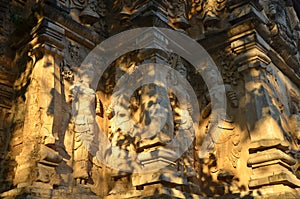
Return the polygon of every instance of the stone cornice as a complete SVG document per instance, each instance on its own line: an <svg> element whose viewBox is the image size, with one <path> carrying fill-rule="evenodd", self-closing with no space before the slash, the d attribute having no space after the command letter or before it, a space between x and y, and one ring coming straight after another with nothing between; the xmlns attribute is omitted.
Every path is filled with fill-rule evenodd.
<svg viewBox="0 0 300 199"><path fill-rule="evenodd" d="M98 34L94 31L87 27L82 25L79 23L75 21L68 15L68 11L66 10L62 11L63 7L59 7L50 0L46 0L41 2L38 9L41 9L43 16L48 18L54 21L62 27L65 31L65 35L70 38L82 44L90 49L94 48L99 43L105 39L102 36ZM57 7L58 7L60 11L57 11Z"/></svg>
<svg viewBox="0 0 300 199"><path fill-rule="evenodd" d="M278 50L274 48L271 44L270 31L267 26L269 20L266 15L261 12L261 7L257 2L249 0L247 5L245 2L232 1L231 2L230 8L232 11L230 22L232 23L232 27L217 34L202 38L199 42L210 52L215 52L216 49L226 46L231 45L232 49L238 53L245 53L244 57L248 57L245 63L249 61L250 57L248 56L252 56L252 58L257 57L257 61L264 63L263 65L268 65L271 61L287 76L297 85L300 86L300 79L299 75L295 72L290 63L286 60L287 58L282 56ZM248 67L244 66L238 69L241 71L244 70ZM240 47L237 48L236 44L243 42L244 40L244 44L240 44ZM253 67L261 66L261 64L254 64ZM253 48L257 49L253 55ZM241 58L237 64L241 63ZM234 2L237 4L232 4Z"/></svg>

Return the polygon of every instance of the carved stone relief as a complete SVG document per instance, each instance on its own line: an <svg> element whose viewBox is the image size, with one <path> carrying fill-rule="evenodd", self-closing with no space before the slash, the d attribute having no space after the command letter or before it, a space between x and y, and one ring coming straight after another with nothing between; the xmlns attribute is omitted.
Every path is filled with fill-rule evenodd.
<svg viewBox="0 0 300 199"><path fill-rule="evenodd" d="M167 1L168 7L168 13L170 20L171 24L177 29L181 29L184 30L190 26L190 23L188 22L187 15L187 7L188 5L186 0L169 0L171 1Z"/></svg>
<svg viewBox="0 0 300 199"><path fill-rule="evenodd" d="M64 79L71 82L74 80L74 75L70 65L65 61L67 60L63 60L60 65L61 69L61 74L63 78Z"/></svg>
<svg viewBox="0 0 300 199"><path fill-rule="evenodd" d="M298 75L300 67L299 62L300 59L298 50L299 30L294 27L299 27L292 23L294 19L290 19L289 16L296 17L291 13L289 13L287 8L288 6L286 2L281 0L273 0L269 2L262 1L265 10L270 20L268 26L271 33L271 40L270 42L273 47L278 49L280 54L287 62L293 69Z"/></svg>
<svg viewBox="0 0 300 199"><path fill-rule="evenodd" d="M193 0L192 3L191 15L194 16L202 21L204 28L204 30L209 32L212 31L220 30L222 27L221 23L222 19L220 15L223 13L226 6L227 0Z"/></svg>
<svg viewBox="0 0 300 199"><path fill-rule="evenodd" d="M72 84L74 79L74 72L76 72L80 66L80 65L84 58L85 52L85 50L80 46L76 43L72 41L68 41L67 43L66 54L65 58L61 61L60 66L60 71L63 79L67 81Z"/></svg>
<svg viewBox="0 0 300 199"><path fill-rule="evenodd" d="M96 131L95 124L95 91L89 87L87 82L75 83L71 88L74 98L73 102L75 106L72 110L77 112L73 113L74 117L74 126L75 124L74 131L74 163L73 167L74 171L74 177L77 184L81 184L85 185L90 177L91 161L89 151L91 147L90 145L93 141L94 136Z"/></svg>
<svg viewBox="0 0 300 199"><path fill-rule="evenodd" d="M72 0L70 3L71 12L75 13L73 15L74 19L83 24L91 28L98 33L103 36L107 36L107 32L106 15L107 10L106 9L106 5L104 0Z"/></svg>
<svg viewBox="0 0 300 199"><path fill-rule="evenodd" d="M237 162L240 157L241 148L240 141L240 133L235 129L234 125L234 121L228 116L217 123L216 122L216 116L211 115L211 106L210 97L208 97L207 105L203 108L201 114L203 119L208 119L206 125L206 136L211 137L211 143L206 143L205 138L202 145L207 145L206 151L207 150L214 155L217 160L215 170L212 172L218 172L218 175L220 175L220 179L222 178L226 179L228 177L233 179L234 175L233 168L237 168ZM227 97L232 105L233 109L238 107L238 101L235 95L234 100L229 98L230 97L232 98L232 94ZM232 88L228 84L227 87ZM202 157L206 157L203 153ZM232 90L229 91L233 92Z"/></svg>
<svg viewBox="0 0 300 199"><path fill-rule="evenodd" d="M243 1L227 0L166 0L162 1L118 0L60 0L55 3L51 1L41 1L41 8L56 11L53 15L45 10L38 12L41 23L35 24L37 28L47 27L22 40L13 34L18 42L12 46L21 49L9 55L16 61L0 60L0 74L16 76L14 90L0 80L0 183L6 182L5 191L0 197L75 198L199 198L203 197L220 198L267 197L298 196L300 185L300 127L299 78L296 74L299 70L299 21L290 1L278 0ZM191 35L210 52L222 76L221 80L215 81L213 71L208 78L215 87L209 89L198 71L182 57L172 53L151 49L139 50L122 55L110 65L98 79L96 66L85 66L81 63L90 49L106 38L108 32L115 27L116 33L122 30L149 25L165 27ZM119 80L130 73L142 78L144 74L138 70L142 63L165 63L178 72L165 74L157 71L152 75L161 80L162 85L148 84L138 87L129 97L124 90L114 93ZM190 84L196 95L196 104L181 103L177 94L189 101L182 88L177 93L163 87L167 84L179 89L181 77ZM106 153L117 169L131 166L139 172L132 174L130 168L126 171L116 171L99 158L100 151ZM54 36L44 41L44 36L55 32L51 25L61 28L60 42L53 42ZM194 124L192 107L199 103L201 118L199 124ZM222 103L221 89L226 91L226 110L219 106L213 107L212 100ZM195 139L188 149L183 148L188 144L185 137L196 133ZM178 159L172 161L173 151L184 151ZM135 78L132 84L123 84L126 88L136 86ZM10 65L18 65L15 75ZM150 137L143 137L146 130L152 133ZM110 144L106 146L101 142L105 137ZM162 165L162 169L152 172L150 168L154 169ZM217 115L214 108L226 114ZM183 139L173 140L179 135L183 135ZM259 4L264 5L264 10L259 9ZM28 0L17 6L27 5ZM98 136L100 127L104 132ZM98 86L91 87L98 80ZM249 123L254 126L250 131ZM0 10L4 7L0 2Z"/></svg>
<svg viewBox="0 0 300 199"><path fill-rule="evenodd" d="M74 7L79 9L83 9L87 4L87 0L71 0L71 2L69 3L71 3L70 7L73 8Z"/></svg>
<svg viewBox="0 0 300 199"><path fill-rule="evenodd" d="M236 58L236 54L230 49L232 48L227 47L226 49L222 51L218 51L216 57L216 61L218 64L222 72L222 75L224 83L234 85L232 86L236 86L238 83L239 78L240 80L240 75L238 72L238 63L237 65L234 61L235 56Z"/></svg>

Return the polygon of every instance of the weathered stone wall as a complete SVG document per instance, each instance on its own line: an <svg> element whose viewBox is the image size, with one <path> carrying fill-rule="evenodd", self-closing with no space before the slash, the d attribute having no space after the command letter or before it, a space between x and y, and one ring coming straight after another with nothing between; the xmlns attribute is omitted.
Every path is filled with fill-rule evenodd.
<svg viewBox="0 0 300 199"><path fill-rule="evenodd" d="M24 197L33 198L203 198L207 197L224 198L230 197L243 198L298 198L300 185L299 163L300 119L300 63L299 48L300 26L296 11L300 9L296 1L267 0L187 0L146 1L128 0L40 0L0 1L0 196L4 198ZM216 65L222 79L217 80L213 70L201 76L188 58L166 50L172 45L181 46L180 37L170 38L158 30L154 35L146 31L141 35L127 35L128 40L107 44L105 50L126 47L131 50L112 59L107 69L103 69L107 61L102 57L89 57L93 49L102 42L126 30L152 26L169 29L188 36L203 46ZM133 82L127 81L127 88L136 86L142 77L151 74L160 84L147 84L139 86L130 96L113 93L121 77L126 74L139 76ZM171 156L185 144L186 139L181 140L172 147L167 148L181 131L187 136L196 132L195 139L178 159L172 160ZM151 63L167 65L176 72L165 77L163 71L152 73L156 69L139 71L143 64ZM185 81L191 85L197 101L186 106L176 94L190 100L192 96L184 96L180 83ZM226 102L226 114L216 117L213 103L219 100ZM151 41L157 49L131 49L130 42L140 47ZM199 104L199 121L196 125L192 108ZM99 158L101 153L108 154L111 168ZM143 127L147 127L152 136L142 138ZM177 92L165 88L168 82L172 80ZM211 61L205 61L201 66L209 71ZM192 44L190 49L184 49L187 54L194 54ZM104 136L111 144L110 149L106 148ZM87 64L86 59L93 59L92 65ZM105 134L98 135L100 127ZM227 96L222 98L222 88ZM140 160L135 166L132 160ZM158 126L162 124L161 129L156 132Z"/></svg>

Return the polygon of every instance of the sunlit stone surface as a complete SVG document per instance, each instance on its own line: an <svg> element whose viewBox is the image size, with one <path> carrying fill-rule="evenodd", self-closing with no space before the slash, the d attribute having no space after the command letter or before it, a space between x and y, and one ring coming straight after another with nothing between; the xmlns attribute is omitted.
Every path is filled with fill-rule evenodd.
<svg viewBox="0 0 300 199"><path fill-rule="evenodd" d="M94 199L165 198L270 198L300 198L300 56L299 52L300 26L300 3L296 0L149 0L1 0L0 5L0 198L90 198ZM123 35L118 37L119 33L130 30L138 30Z"/></svg>

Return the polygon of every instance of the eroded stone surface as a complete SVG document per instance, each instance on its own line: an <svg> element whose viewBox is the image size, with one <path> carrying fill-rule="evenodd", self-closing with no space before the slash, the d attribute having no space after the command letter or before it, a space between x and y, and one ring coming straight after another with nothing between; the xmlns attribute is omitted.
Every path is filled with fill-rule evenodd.
<svg viewBox="0 0 300 199"><path fill-rule="evenodd" d="M265 198L299 198L300 158L300 90L299 39L300 35L299 6L296 1L270 0L253 1L217 0L174 0L158 1L116 0L112 1L96 0L43 0L37 1L25 0L0 1L0 193L3 198L25 197L32 198L202 198L244 197ZM90 65L82 63L96 45L116 34L135 28L152 26L174 30L195 39L209 53L218 70L211 69L208 59L201 66L206 73L198 72L187 58L166 50L171 43L179 46L176 38L168 38L159 31L154 34L146 32L137 39L131 38L124 42L152 42L161 50L149 49L139 49L123 54L111 62L101 77L97 76L100 70L99 66L108 60L96 55ZM147 65L148 70L140 70L143 64L151 63L166 65L170 70L165 75L164 70L156 70L155 65ZM159 83L139 85L142 78L147 76ZM184 90L183 81L191 86L194 96L189 96ZM128 95L128 87L137 86L134 91ZM199 114L194 108L199 105ZM116 87L122 87L116 93Z"/></svg>

